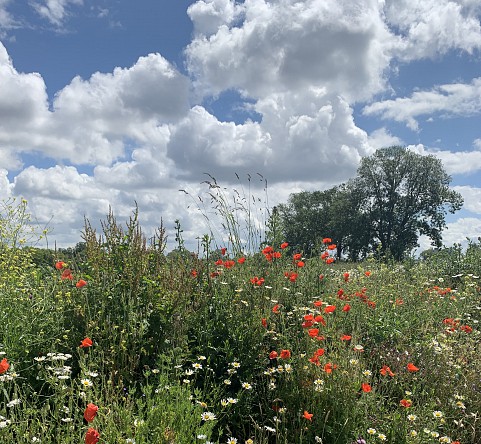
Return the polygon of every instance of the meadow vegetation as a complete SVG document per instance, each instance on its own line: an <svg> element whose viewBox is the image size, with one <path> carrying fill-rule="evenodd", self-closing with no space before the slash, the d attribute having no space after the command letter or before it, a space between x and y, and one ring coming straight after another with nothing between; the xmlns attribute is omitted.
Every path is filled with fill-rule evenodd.
<svg viewBox="0 0 481 444"><path fill-rule="evenodd" d="M165 231L161 226L152 240L146 241L135 210L129 221L120 223L109 213L99 233L87 222L82 235L85 247L76 259L55 251L51 263L35 260L35 249L22 247L22 230L27 227L25 202L8 202L1 216L0 281L0 439L5 443L168 444L246 443L401 444L447 443L474 444L481 442L481 371L479 322L481 318L481 242L471 242L467 250L454 246L400 262L367 259L362 262L345 262L337 259L335 242L324 232L318 248L307 257L287 244L271 229L270 238L249 255L241 242L242 232L225 243L206 234L202 239L199 252L192 254L184 248L179 224L176 254L165 255Z"/></svg>

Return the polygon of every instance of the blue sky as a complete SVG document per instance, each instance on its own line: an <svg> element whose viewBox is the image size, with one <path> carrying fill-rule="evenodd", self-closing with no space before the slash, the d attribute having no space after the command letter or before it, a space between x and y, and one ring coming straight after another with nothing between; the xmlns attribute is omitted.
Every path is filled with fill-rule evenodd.
<svg viewBox="0 0 481 444"><path fill-rule="evenodd" d="M481 236L481 0L343 0L244 0L145 0L134 2L115 0L0 0L0 198L25 197L37 222L51 227L50 239L63 246L78 243L85 215L96 225L111 207L120 220L128 217L137 201L143 225L148 233L163 219L172 240L174 220L180 219L188 246L210 229L194 201L209 191L203 183L206 172L217 178L229 199L239 187L261 197L267 179L269 206L286 200L291 192L329 188L354 176L361 158L381 147L401 143L419 154L439 156L465 202L463 210L449 217L444 239L446 245ZM262 224L265 210L259 208L258 223ZM190 197L177 190L186 189ZM421 249L430 244L422 240Z"/></svg>

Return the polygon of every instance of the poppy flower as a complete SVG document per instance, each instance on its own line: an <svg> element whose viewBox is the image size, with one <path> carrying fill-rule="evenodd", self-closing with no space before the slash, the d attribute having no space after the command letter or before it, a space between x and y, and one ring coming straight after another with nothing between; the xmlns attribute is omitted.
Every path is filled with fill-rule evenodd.
<svg viewBox="0 0 481 444"><path fill-rule="evenodd" d="M215 264L217 266L222 266L224 263L222 259L220 259L216 261Z"/></svg>
<svg viewBox="0 0 481 444"><path fill-rule="evenodd" d="M272 308L272 312L277 314L278 312L279 314L279 309L280 305L278 304L277 304Z"/></svg>
<svg viewBox="0 0 481 444"><path fill-rule="evenodd" d="M321 254L321 259L323 260L329 257L329 253L326 251Z"/></svg>
<svg viewBox="0 0 481 444"><path fill-rule="evenodd" d="M330 363L326 363L324 367L324 371L329 374L331 374L333 370L337 368L337 365Z"/></svg>
<svg viewBox="0 0 481 444"><path fill-rule="evenodd" d="M301 268L305 266L305 263L302 261L298 261L296 265Z"/></svg>
<svg viewBox="0 0 481 444"><path fill-rule="evenodd" d="M198 276L198 274L197 270L194 269L190 271L192 272L190 273L193 278L194 276L194 278Z"/></svg>
<svg viewBox="0 0 481 444"><path fill-rule="evenodd" d="M337 245L335 244L331 244L329 245L328 245L327 249L333 251L331 250L335 250L337 247Z"/></svg>
<svg viewBox="0 0 481 444"><path fill-rule="evenodd" d="M372 391L372 388L370 384L366 383L362 383L361 387L363 392L368 393Z"/></svg>
<svg viewBox="0 0 481 444"><path fill-rule="evenodd" d="M351 340L352 336L348 335L343 334L345 335L341 336L340 340L343 341L347 341Z"/></svg>
<svg viewBox="0 0 481 444"><path fill-rule="evenodd" d="M10 366L7 359L5 358L3 358L0 362L0 374L5 374Z"/></svg>
<svg viewBox="0 0 481 444"><path fill-rule="evenodd" d="M89 428L86 434L85 439L85 444L97 444L100 438L100 436L99 432L95 429L93 428Z"/></svg>
<svg viewBox="0 0 481 444"><path fill-rule="evenodd" d="M85 287L83 286L87 285L87 282L85 280L81 279L76 283L76 288L80 288Z"/></svg>
<svg viewBox="0 0 481 444"><path fill-rule="evenodd" d="M380 370L381 375L384 376L388 375L392 377L396 376L395 375L387 365L383 365L383 366Z"/></svg>
<svg viewBox="0 0 481 444"><path fill-rule="evenodd" d="M55 267L58 271L59 270L63 269L66 265L66 263L62 261L58 261L57 263L56 261Z"/></svg>
<svg viewBox="0 0 481 444"><path fill-rule="evenodd" d="M299 261L302 257L303 256L299 253L293 255L293 260L295 261Z"/></svg>
<svg viewBox="0 0 481 444"><path fill-rule="evenodd" d="M324 326L326 326L326 322L322 315L317 315L314 317L314 321L323 325Z"/></svg>
<svg viewBox="0 0 481 444"><path fill-rule="evenodd" d="M330 238L323 238L322 243L325 244L332 243L332 239Z"/></svg>
<svg viewBox="0 0 481 444"><path fill-rule="evenodd" d="M273 252L274 251L272 247L270 246L266 246L262 251L263 254L265 255Z"/></svg>
<svg viewBox="0 0 481 444"><path fill-rule="evenodd" d="M408 399L403 399L400 401L400 405L403 407L408 408L412 406L412 401Z"/></svg>
<svg viewBox="0 0 481 444"><path fill-rule="evenodd" d="M221 247L221 254L224 256L226 254L227 248L223 247L222 249Z"/></svg>
<svg viewBox="0 0 481 444"><path fill-rule="evenodd" d="M323 306L322 305L322 301L320 300L316 300L318 301L314 301L313 304L317 307Z"/></svg>
<svg viewBox="0 0 481 444"><path fill-rule="evenodd" d="M281 249L284 249L288 247L290 245L286 242L283 242L280 246Z"/></svg>
<svg viewBox="0 0 481 444"><path fill-rule="evenodd" d="M315 357L316 356L319 357L324 355L325 351L325 349L324 348L320 348L318 349L314 352Z"/></svg>
<svg viewBox="0 0 481 444"><path fill-rule="evenodd" d="M330 264L334 262L335 260L335 259L331 257L325 260L326 264Z"/></svg>
<svg viewBox="0 0 481 444"><path fill-rule="evenodd" d="M347 283L349 279L349 275L350 276L348 272L345 272L343 275L345 283L346 281Z"/></svg>
<svg viewBox="0 0 481 444"><path fill-rule="evenodd" d="M278 355L277 351L274 350L269 353L269 359L272 360L277 358L278 356Z"/></svg>
<svg viewBox="0 0 481 444"><path fill-rule="evenodd" d="M282 254L279 252L273 252L272 255L272 257L278 259L282 257Z"/></svg>
<svg viewBox="0 0 481 444"><path fill-rule="evenodd" d="M329 305L325 307L324 310L325 313L332 313L335 311L336 307L336 306L333 305Z"/></svg>
<svg viewBox="0 0 481 444"><path fill-rule="evenodd" d="M243 264L246 260L246 258L244 257L242 257L237 260L237 261L239 264Z"/></svg>
<svg viewBox="0 0 481 444"><path fill-rule="evenodd" d="M309 361L314 364L318 366L320 365L319 358L318 356L314 355L310 358L309 357Z"/></svg>
<svg viewBox="0 0 481 444"><path fill-rule="evenodd" d="M86 408L84 412L84 419L88 422L92 422L94 419L96 415L99 408L98 406L92 403L89 403Z"/></svg>
<svg viewBox="0 0 481 444"><path fill-rule="evenodd" d="M322 274L319 275L319 280L323 280L324 279L324 275Z"/></svg>
<svg viewBox="0 0 481 444"><path fill-rule="evenodd" d="M344 312L349 312L351 308L352 307L348 304L345 304L342 310Z"/></svg>
<svg viewBox="0 0 481 444"><path fill-rule="evenodd" d="M307 321L313 321L314 319L314 315L312 314L307 314L303 316L304 320Z"/></svg>
<svg viewBox="0 0 481 444"><path fill-rule="evenodd" d="M307 320L305 321L300 325L304 328L308 328L312 327L313 324L314 326L314 321L312 320Z"/></svg>
<svg viewBox="0 0 481 444"><path fill-rule="evenodd" d="M306 420L312 421L313 414L308 412L307 410L304 410L303 414L303 418L308 419Z"/></svg>
<svg viewBox="0 0 481 444"><path fill-rule="evenodd" d="M267 328L267 320L266 318L262 318L261 321L262 326L265 328Z"/></svg>
<svg viewBox="0 0 481 444"><path fill-rule="evenodd" d="M408 363L407 366L407 370L410 372L415 372L419 371L419 368L417 367L412 363Z"/></svg>
<svg viewBox="0 0 481 444"><path fill-rule="evenodd" d="M232 268L233 266L234 268L235 263L236 262L232 260L228 260L224 262L224 267L228 269Z"/></svg>
<svg viewBox="0 0 481 444"><path fill-rule="evenodd" d="M280 355L279 355L281 359L289 359L291 357L291 353L290 350L286 349L282 349L284 350L281 350Z"/></svg>
<svg viewBox="0 0 481 444"><path fill-rule="evenodd" d="M80 345L79 347L83 348L87 348L92 346L93 344L92 340L88 337L86 337L86 338L82 340Z"/></svg>
<svg viewBox="0 0 481 444"><path fill-rule="evenodd" d="M473 331L472 327L471 327L468 325L462 325L461 327L460 325L460 330L464 331L466 333L471 333Z"/></svg>
<svg viewBox="0 0 481 444"><path fill-rule="evenodd" d="M319 333L319 329L315 328L313 328L308 330L308 333L310 337L316 337Z"/></svg>
<svg viewBox="0 0 481 444"><path fill-rule="evenodd" d="M370 271L365 271L365 273L364 273L366 277L368 277L372 274L371 273Z"/></svg>
<svg viewBox="0 0 481 444"><path fill-rule="evenodd" d="M61 279L64 280L68 279L69 280L73 280L72 270L71 272L71 270L67 268L62 272Z"/></svg>

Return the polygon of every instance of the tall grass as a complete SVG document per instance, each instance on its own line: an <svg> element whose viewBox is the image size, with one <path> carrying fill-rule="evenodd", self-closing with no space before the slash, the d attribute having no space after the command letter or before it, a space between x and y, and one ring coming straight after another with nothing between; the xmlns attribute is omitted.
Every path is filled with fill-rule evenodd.
<svg viewBox="0 0 481 444"><path fill-rule="evenodd" d="M444 442L474 444L481 442L481 374L479 322L481 318L481 244L472 242L468 250L446 249L422 261L386 264L371 260L359 264L327 263L318 256L307 260L284 244L265 245L255 229L244 231L241 221L254 218L246 202L232 207L216 187L210 189L220 217L229 216L224 237L211 241L213 230L204 241L205 256L186 254L165 256L165 231L161 225L155 238L148 242L139 224L137 209L126 223L119 223L110 212L98 234L87 220L82 235L86 243L85 260L73 264L58 256L47 271L32 263L31 250L3 244L0 265L0 437L7 443L203 443L388 443L400 444Z"/></svg>

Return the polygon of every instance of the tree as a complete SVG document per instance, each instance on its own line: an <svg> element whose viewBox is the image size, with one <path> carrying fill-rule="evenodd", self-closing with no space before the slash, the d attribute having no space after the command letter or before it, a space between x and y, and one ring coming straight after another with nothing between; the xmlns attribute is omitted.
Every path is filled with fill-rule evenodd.
<svg viewBox="0 0 481 444"><path fill-rule="evenodd" d="M371 228L371 242L373 248L377 248L382 256L390 255L399 260L409 251L416 246L420 235L428 236L436 248L442 245L442 231L446 225L445 218L447 211L453 213L462 207L463 200L460 194L449 188L450 176L446 173L440 160L431 155L423 156L412 152L402 146L391 146L377 151L371 156L362 159L356 178L349 182L349 187L362 199L361 211L368 218Z"/></svg>

